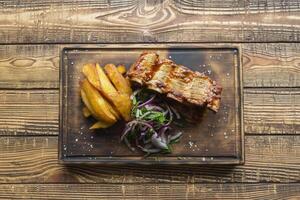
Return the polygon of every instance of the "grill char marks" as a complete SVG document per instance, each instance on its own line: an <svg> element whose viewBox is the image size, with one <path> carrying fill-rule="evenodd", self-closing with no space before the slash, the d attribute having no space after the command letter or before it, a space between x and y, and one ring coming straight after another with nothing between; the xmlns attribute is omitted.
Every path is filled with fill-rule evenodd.
<svg viewBox="0 0 300 200"><path fill-rule="evenodd" d="M167 95L167 97L174 99L182 103L188 103L201 106L206 106L212 110L217 112L220 106L220 101L222 88L214 81L213 81L208 77L201 73L196 71L192 71L189 69L183 66L175 64L174 62L168 59L160 60L158 54L151 52L145 52L140 55L138 60L133 64L128 72L128 75L131 80L158 92Z"/></svg>

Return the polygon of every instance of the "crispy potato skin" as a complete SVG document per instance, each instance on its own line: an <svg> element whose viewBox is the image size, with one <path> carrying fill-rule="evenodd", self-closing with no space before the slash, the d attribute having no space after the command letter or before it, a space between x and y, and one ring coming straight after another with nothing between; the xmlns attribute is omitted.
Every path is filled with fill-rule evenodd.
<svg viewBox="0 0 300 200"><path fill-rule="evenodd" d="M132 103L130 97L126 94L116 94L115 96L111 95L111 97L112 101L116 108L120 113L122 117L125 121L129 121L131 117L130 118L130 113L132 105Z"/></svg>
<svg viewBox="0 0 300 200"><path fill-rule="evenodd" d="M85 94L88 101L91 107L91 109L96 113L94 113L97 117L97 119L110 123L113 123L117 121L116 117L115 117L111 111L112 109L111 105L106 101L96 89L96 88L93 87L87 79L86 79L82 81L82 89L84 94Z"/></svg>
<svg viewBox="0 0 300 200"><path fill-rule="evenodd" d="M105 73L102 68L99 64L96 64L96 70L99 82L100 87L100 91L105 97L109 99L113 96L118 94L118 92L111 82L107 75Z"/></svg>
<svg viewBox="0 0 300 200"><path fill-rule="evenodd" d="M103 70L98 63L97 65L96 63L96 70L98 74L99 80L100 82L101 92L115 107L117 111L118 111L125 121L129 121L130 120L130 116L131 104L130 96L126 94L123 94L116 90L116 89L110 81L110 80Z"/></svg>
<svg viewBox="0 0 300 200"><path fill-rule="evenodd" d="M87 107L83 107L82 111L85 118L86 117L87 118L91 116L92 114L88 108Z"/></svg>
<svg viewBox="0 0 300 200"><path fill-rule="evenodd" d="M125 66L123 65L118 65L117 68L118 72L122 74L123 76L126 72L127 71Z"/></svg>
<svg viewBox="0 0 300 200"><path fill-rule="evenodd" d="M132 90L127 80L123 77L121 73L119 73L115 65L113 64L108 64L106 65L105 65L104 69L110 79L120 94L126 94L130 96L132 94Z"/></svg>
<svg viewBox="0 0 300 200"><path fill-rule="evenodd" d="M82 69L82 72L88 80L96 89L100 90L100 84L96 71L95 64L85 64Z"/></svg>
<svg viewBox="0 0 300 200"><path fill-rule="evenodd" d="M96 113L93 109L88 99L86 94L83 90L82 88L81 90L81 98L86 107L91 113L94 118L99 119Z"/></svg>
<svg viewBox="0 0 300 200"><path fill-rule="evenodd" d="M99 91L101 91L103 87L104 88L108 87L108 85L103 85L101 88L101 82L99 81L99 77L97 71L97 64L85 64L83 67L82 71L85 76L90 83ZM109 108L112 114L118 119L120 118L119 114L118 113L115 109L110 106ZM109 80L108 81L111 85L112 88L113 87ZM101 93L104 94L106 93Z"/></svg>
<svg viewBox="0 0 300 200"><path fill-rule="evenodd" d="M90 127L89 129L98 129L107 128L113 125L115 123L108 123L103 121L99 121L97 122Z"/></svg>
<svg viewBox="0 0 300 200"><path fill-rule="evenodd" d="M131 101L130 96L132 92L130 85L127 79L123 77L122 73L126 72L125 66L119 66L119 71L116 66L112 64L106 65L104 70L98 63L96 64L85 64L82 69L82 73L85 75L86 79L82 81L81 88L81 96L83 101L86 106L83 110L84 117L94 116L97 120L102 122L102 124L99 121L98 125L93 126L93 130L96 127L105 127L112 124L122 117L126 121L130 121L130 113L132 105ZM105 123L107 125L102 125Z"/></svg>

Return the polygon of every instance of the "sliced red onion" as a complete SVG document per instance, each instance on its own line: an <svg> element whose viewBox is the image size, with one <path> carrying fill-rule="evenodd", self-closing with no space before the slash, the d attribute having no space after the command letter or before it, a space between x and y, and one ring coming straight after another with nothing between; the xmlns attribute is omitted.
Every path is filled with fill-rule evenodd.
<svg viewBox="0 0 300 200"><path fill-rule="evenodd" d="M133 120L129 122L125 125L128 127L131 127L136 125L138 122L137 120Z"/></svg>
<svg viewBox="0 0 300 200"><path fill-rule="evenodd" d="M124 141L127 146L131 151L135 151L135 148L131 146L130 142L128 141L127 137L124 137Z"/></svg>
<svg viewBox="0 0 300 200"><path fill-rule="evenodd" d="M151 140L152 144L156 147L162 149L168 149L168 147L166 143L165 144L161 137L158 137L158 135L156 133L152 135Z"/></svg>
<svg viewBox="0 0 300 200"><path fill-rule="evenodd" d="M169 110L165 110L163 113L164 117L165 115L166 117L169 112Z"/></svg>
<svg viewBox="0 0 300 200"><path fill-rule="evenodd" d="M147 153L157 153L161 151L161 149L156 148L148 149L141 146L138 146L141 150Z"/></svg>
<svg viewBox="0 0 300 200"><path fill-rule="evenodd" d="M154 110L163 112L165 110L159 106L154 105L150 104L151 105L147 104L149 105L145 105L145 108L149 110Z"/></svg>
<svg viewBox="0 0 300 200"><path fill-rule="evenodd" d="M145 137L146 133L147 132L141 132L139 138L139 140L141 140Z"/></svg>
<svg viewBox="0 0 300 200"><path fill-rule="evenodd" d="M126 135L127 137L127 134L131 131L135 130L136 124L137 126L137 121L135 120L132 121L127 123L125 128L122 134L120 139L121 141L123 140Z"/></svg>
<svg viewBox="0 0 300 200"><path fill-rule="evenodd" d="M182 134L182 132L173 133L167 130L171 129L170 124L172 123L174 116L178 119L180 119L180 115L174 107L170 106L156 96L156 94L152 94L146 101L142 102L137 98L137 103L135 108L146 108L147 112L143 114L140 111L138 119L133 120L127 124L122 134L121 138L122 142L123 140L130 150L134 151L135 149L128 140L128 135L134 130L137 134L134 139L135 141L135 146L138 147L148 155L152 153L157 153L164 149L168 149L168 144L172 141L178 139ZM143 120L151 111L155 111L162 112L167 119L167 121L162 124L154 120ZM135 91L131 96L131 99L138 96L142 89L140 89ZM147 139L148 138L147 134L150 134L151 138Z"/></svg>
<svg viewBox="0 0 300 200"><path fill-rule="evenodd" d="M152 125L147 122L143 121L141 121L135 120L139 123L137 124L141 124L145 126L146 126L155 132L157 132L153 129Z"/></svg>
<svg viewBox="0 0 300 200"><path fill-rule="evenodd" d="M143 133L144 132L150 127L145 126L141 126L143 127L140 127L140 129ZM150 125L151 125L151 124L150 123Z"/></svg>
<svg viewBox="0 0 300 200"><path fill-rule="evenodd" d="M130 97L131 101L135 95L136 96L139 92L141 92L142 89L137 89L139 90L135 90Z"/></svg>
<svg viewBox="0 0 300 200"><path fill-rule="evenodd" d="M167 144L167 137L165 133L163 132L160 137L161 137L161 141L166 144Z"/></svg>
<svg viewBox="0 0 300 200"><path fill-rule="evenodd" d="M170 141L169 139L170 142L178 138L182 135L182 134L181 130L180 132L178 132L170 137Z"/></svg>
<svg viewBox="0 0 300 200"><path fill-rule="evenodd" d="M169 126L164 126L161 128L160 129L158 132L158 135L166 134L165 133L168 129L169 131Z"/></svg>
<svg viewBox="0 0 300 200"><path fill-rule="evenodd" d="M179 112L172 106L170 106L171 109L174 113L177 119L180 119L181 118Z"/></svg>
<svg viewBox="0 0 300 200"><path fill-rule="evenodd" d="M120 140L123 141L124 139L125 137L126 139L127 134L131 131L131 127L126 127L128 128L125 128L121 136Z"/></svg>
<svg viewBox="0 0 300 200"><path fill-rule="evenodd" d="M173 114L169 106L167 104L167 108L169 112L168 111L169 115L169 120L165 125L165 126L169 126L171 123L173 119Z"/></svg>
<svg viewBox="0 0 300 200"><path fill-rule="evenodd" d="M140 108L150 103L155 99L156 95L153 95L152 97L143 103L137 106L139 108Z"/></svg>
<svg viewBox="0 0 300 200"><path fill-rule="evenodd" d="M169 144L171 140L171 135L169 133L167 136L167 144Z"/></svg>

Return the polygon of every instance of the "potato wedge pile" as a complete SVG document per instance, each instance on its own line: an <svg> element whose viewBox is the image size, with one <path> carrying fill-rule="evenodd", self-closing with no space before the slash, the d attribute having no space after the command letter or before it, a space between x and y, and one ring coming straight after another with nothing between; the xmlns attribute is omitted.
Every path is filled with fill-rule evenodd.
<svg viewBox="0 0 300 200"><path fill-rule="evenodd" d="M129 81L121 74L126 74L126 70L125 66L121 65L117 67L113 64L106 64L103 69L98 63L96 64L85 64L82 69L82 73L84 74L85 78L81 84L81 97L83 102L85 106L82 111L84 116L87 117L93 116L98 121L89 129L93 129L106 128L112 126L116 121L122 118L126 121L130 121L130 114L132 103L130 97L132 93Z"/></svg>

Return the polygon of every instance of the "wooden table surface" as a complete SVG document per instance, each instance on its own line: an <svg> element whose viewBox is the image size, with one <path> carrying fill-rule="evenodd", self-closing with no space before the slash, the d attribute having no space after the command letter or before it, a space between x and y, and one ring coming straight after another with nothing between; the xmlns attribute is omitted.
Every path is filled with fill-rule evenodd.
<svg viewBox="0 0 300 200"><path fill-rule="evenodd" d="M125 0L85 0L81 1L69 0L34 1L0 0L0 171L0 198L75 199L115 198L140 199L215 198L292 199L300 199L300 32L300 2L296 0L261 0L257 1L219 0L203 0L199 1L185 0L147 0L143 1ZM57 159L59 95L59 60L60 50L65 46L83 43L169 43L173 42L222 43L241 45L243 53L242 57L244 78L244 119L246 163L242 166L133 166L66 166L59 164Z"/></svg>

